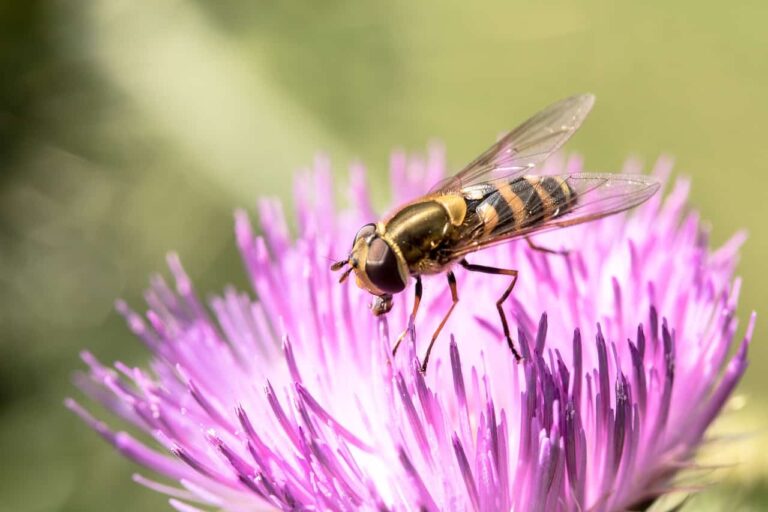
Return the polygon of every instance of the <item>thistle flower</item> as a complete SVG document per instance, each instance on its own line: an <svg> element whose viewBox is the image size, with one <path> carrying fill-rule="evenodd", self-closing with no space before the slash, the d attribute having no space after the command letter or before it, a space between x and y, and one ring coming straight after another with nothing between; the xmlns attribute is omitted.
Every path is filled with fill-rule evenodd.
<svg viewBox="0 0 768 512"><path fill-rule="evenodd" d="M375 218L361 167L351 169L350 209L336 211L328 162L319 159L313 171L297 178L295 191L298 235L293 239L278 201L266 200L259 204L262 236L256 236L244 211L236 214L235 235L256 297L230 288L203 305L175 255L168 258L176 289L157 276L146 295L149 310L143 316L118 303L131 329L154 354L148 370L117 363L110 369L85 352L89 373L77 379L82 390L142 433L114 432L71 399L66 404L125 456L176 482L172 486L136 475L137 482L169 495L172 506L183 511L215 508L234 511L282 509L376 510L620 510L644 508L672 487L675 474L689 464L704 434L744 372L754 316L732 357L740 281L732 277L742 234L712 252L697 214L686 210L688 181L676 180L665 200L660 193L636 210L538 237L538 243L571 250L566 257L531 251L525 243L511 242L476 254L475 261L520 270L520 278L508 306L524 361L516 364L499 330L495 301L507 283L497 278L457 270L460 302L436 347L427 375L419 373L417 357L451 301L443 279L426 279L422 312L407 345L393 358L390 351L395 336L406 326L410 299L402 294L389 316L376 318L369 312L369 296L352 285L339 285L328 270L330 260L347 249L355 229ZM435 149L424 162L396 154L390 166L395 205L423 192L444 173L443 154ZM549 171L578 171L580 160L552 158ZM662 159L653 171L665 183L672 165Z"/></svg>

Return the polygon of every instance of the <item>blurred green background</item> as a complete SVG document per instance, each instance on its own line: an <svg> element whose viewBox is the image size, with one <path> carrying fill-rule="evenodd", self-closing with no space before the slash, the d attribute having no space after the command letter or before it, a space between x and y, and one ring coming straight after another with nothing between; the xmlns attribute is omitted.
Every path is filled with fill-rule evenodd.
<svg viewBox="0 0 768 512"><path fill-rule="evenodd" d="M750 231L739 273L744 277L741 316L756 308L765 314L768 297L766 201L768 152L768 2L754 0L737 2L515 1L477 3L445 1L367 3L351 1L38 1L0 3L0 323L0 454L0 510L165 510L167 499L130 482L136 468L116 454L62 407L81 348L93 350L102 360L146 361L146 354L113 311L113 300L119 296L138 306L149 273L163 270L166 251L177 249L201 292L215 292L228 282L247 286L232 237L232 210L239 206L251 208L260 194L290 195L290 172L310 163L318 150L330 154L340 176L355 158L368 164L381 200L386 196L384 175L391 148L421 149L432 137L444 141L454 168L482 150L500 132L552 101L577 92L596 92L599 102L588 123L569 147L583 152L591 170L616 170L630 154L652 163L662 152L675 156L678 171L693 177L693 202L712 223L714 241L720 242L741 227ZM748 433L745 440L715 445L717 460L737 464L711 477L722 483L692 500L687 510L765 510L768 505L766 443L768 366L764 322L759 321L748 375L719 430Z"/></svg>

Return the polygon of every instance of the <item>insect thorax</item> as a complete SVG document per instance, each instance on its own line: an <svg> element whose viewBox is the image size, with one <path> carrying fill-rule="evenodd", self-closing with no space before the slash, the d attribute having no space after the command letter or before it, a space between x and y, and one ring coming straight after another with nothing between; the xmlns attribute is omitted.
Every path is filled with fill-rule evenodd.
<svg viewBox="0 0 768 512"><path fill-rule="evenodd" d="M441 272L449 262L440 256L444 249L453 245L458 237L458 227L464 219L467 204L460 195L449 197L441 197L429 198L406 206L393 215L386 223L385 228L386 235L398 248L413 274L429 274Z"/></svg>

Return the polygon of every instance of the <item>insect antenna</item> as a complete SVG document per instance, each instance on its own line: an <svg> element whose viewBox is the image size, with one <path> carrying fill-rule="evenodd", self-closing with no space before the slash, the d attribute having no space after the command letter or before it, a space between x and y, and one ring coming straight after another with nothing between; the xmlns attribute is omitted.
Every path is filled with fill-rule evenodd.
<svg viewBox="0 0 768 512"><path fill-rule="evenodd" d="M339 280L339 283L343 283L347 278L354 268L350 267L342 274Z"/></svg>
<svg viewBox="0 0 768 512"><path fill-rule="evenodd" d="M331 271L337 271L341 269L345 265L350 261L347 258L346 260L338 261L333 263L330 268Z"/></svg>

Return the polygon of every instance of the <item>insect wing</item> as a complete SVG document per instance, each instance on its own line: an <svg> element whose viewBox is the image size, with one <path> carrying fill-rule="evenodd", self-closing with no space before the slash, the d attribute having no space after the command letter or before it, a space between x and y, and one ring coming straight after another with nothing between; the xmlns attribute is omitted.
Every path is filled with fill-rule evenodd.
<svg viewBox="0 0 768 512"><path fill-rule="evenodd" d="M661 186L652 177L637 175L585 173L564 175L552 175L546 177L567 184L572 194L572 199L562 213L553 213L546 208L547 203L537 192L534 200L518 201L514 204L507 204L505 209L492 208L495 217L486 217L464 237L464 243L455 247L449 257L455 258L498 243L544 231L575 225L595 220L633 208L650 198ZM492 195L477 206L476 211L482 211L484 203L500 201L498 195ZM485 227L488 223L495 226L491 234L485 233ZM536 179L541 177L531 176Z"/></svg>
<svg viewBox="0 0 768 512"><path fill-rule="evenodd" d="M594 104L595 97L589 93L570 97L560 101L539 112L503 137L458 173L439 183L429 191L433 193L441 193L456 192L464 188L483 182L504 179L510 180L517 176L531 173L532 169L545 160L571 137L581 125Z"/></svg>
<svg viewBox="0 0 768 512"><path fill-rule="evenodd" d="M575 193L575 204L569 211L562 215L545 221L538 226L532 226L533 230L564 227L594 220L625 211L641 204L654 195L660 187L659 182L652 177L639 175L583 173L569 175L565 181Z"/></svg>

